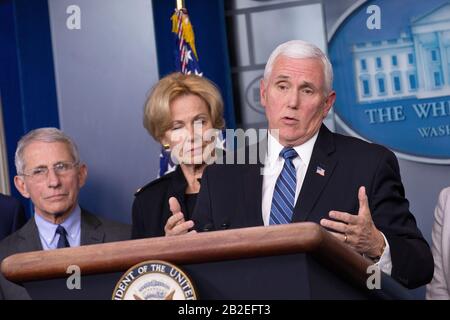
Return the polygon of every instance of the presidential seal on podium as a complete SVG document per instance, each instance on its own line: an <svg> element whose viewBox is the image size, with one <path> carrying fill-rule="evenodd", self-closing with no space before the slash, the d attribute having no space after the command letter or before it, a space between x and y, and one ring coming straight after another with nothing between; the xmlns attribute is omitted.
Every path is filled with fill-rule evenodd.
<svg viewBox="0 0 450 320"><path fill-rule="evenodd" d="M113 292L112 300L197 300L197 295L192 282L182 270L173 264L164 261L154 260L143 262L134 266L127 270L118 282Z"/></svg>

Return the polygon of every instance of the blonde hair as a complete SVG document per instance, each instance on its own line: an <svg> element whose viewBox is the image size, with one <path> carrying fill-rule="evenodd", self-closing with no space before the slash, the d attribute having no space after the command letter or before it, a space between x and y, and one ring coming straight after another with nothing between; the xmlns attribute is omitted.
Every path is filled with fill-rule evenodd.
<svg viewBox="0 0 450 320"><path fill-rule="evenodd" d="M157 84L152 89L150 94L145 103L144 112L143 125L154 139L160 142L166 131L170 129L171 123L170 104L178 97L191 94L196 95L206 102L212 121L213 128L218 129L223 129L225 125L223 117L223 102L219 91L215 85L208 79L195 75L188 75L180 73L172 73L159 80Z"/></svg>

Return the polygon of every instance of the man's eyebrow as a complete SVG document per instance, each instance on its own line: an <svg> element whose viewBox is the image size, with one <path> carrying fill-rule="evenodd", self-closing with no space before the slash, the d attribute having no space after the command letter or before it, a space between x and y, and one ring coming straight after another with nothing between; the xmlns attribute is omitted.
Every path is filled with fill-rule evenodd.
<svg viewBox="0 0 450 320"><path fill-rule="evenodd" d="M288 80L290 77L286 75L278 75L275 79L276 81L283 80Z"/></svg>
<svg viewBox="0 0 450 320"><path fill-rule="evenodd" d="M30 169L46 168L47 166L43 164L39 165L38 165Z"/></svg>
<svg viewBox="0 0 450 320"><path fill-rule="evenodd" d="M308 87L315 88L317 87L312 83L307 81L305 81L299 86L302 88Z"/></svg>
<svg viewBox="0 0 450 320"><path fill-rule="evenodd" d="M317 90L318 88L311 82L307 81L303 81L300 85L299 87L302 88L312 88ZM275 82L284 81L289 80L290 78L289 76L280 74L282 75L279 75L275 78Z"/></svg>

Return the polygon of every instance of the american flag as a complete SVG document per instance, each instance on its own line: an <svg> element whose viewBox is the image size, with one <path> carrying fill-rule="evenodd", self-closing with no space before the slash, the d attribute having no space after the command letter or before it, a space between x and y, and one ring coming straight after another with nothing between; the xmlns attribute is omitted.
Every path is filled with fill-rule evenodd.
<svg viewBox="0 0 450 320"><path fill-rule="evenodd" d="M175 49L174 53L175 57L175 71L187 74L191 74L193 73L202 77L203 74L200 69L198 55L195 44L195 38L193 28L186 9L182 8L180 9L175 9L175 11L171 18L172 24L172 32L175 38ZM159 177L175 170L177 166L171 161L170 152L168 152L162 148L160 156L160 166Z"/></svg>
<svg viewBox="0 0 450 320"><path fill-rule="evenodd" d="M172 22L172 33L174 33L176 45L175 50L175 58L176 70L185 74L189 74L193 73L202 76L202 73L199 66L199 60L195 44L195 38L193 28L186 9L182 8L183 9L175 9L175 11L171 18Z"/></svg>

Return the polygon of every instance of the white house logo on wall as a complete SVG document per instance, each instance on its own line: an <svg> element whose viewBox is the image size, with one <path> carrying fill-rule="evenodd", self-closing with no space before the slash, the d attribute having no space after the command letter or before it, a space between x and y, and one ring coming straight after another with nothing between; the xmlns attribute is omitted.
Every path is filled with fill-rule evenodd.
<svg viewBox="0 0 450 320"><path fill-rule="evenodd" d="M261 105L260 96L260 82L263 78L263 75L261 75L257 77L252 81L250 83L245 90L245 98L248 105L251 108L255 111L261 114L265 114L265 110L264 109Z"/></svg>
<svg viewBox="0 0 450 320"><path fill-rule="evenodd" d="M162 261L155 260L153 261L147 261L136 265L131 268L121 277L114 290L112 297L113 300L193 300L197 299L197 295L191 281L184 272L177 267L169 263Z"/></svg>
<svg viewBox="0 0 450 320"><path fill-rule="evenodd" d="M351 134L359 136L367 140L385 145L393 150L401 157L412 160L431 163L450 164L450 0L440 0L414 1L410 0L376 0L363 2L340 23L329 43L329 53L335 74L334 87L337 93L335 108L338 124ZM367 21L372 18L370 6L378 8L379 28L369 28Z"/></svg>

